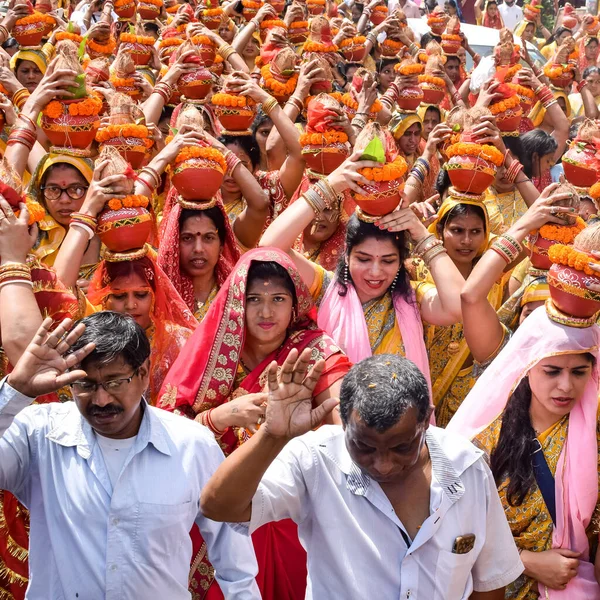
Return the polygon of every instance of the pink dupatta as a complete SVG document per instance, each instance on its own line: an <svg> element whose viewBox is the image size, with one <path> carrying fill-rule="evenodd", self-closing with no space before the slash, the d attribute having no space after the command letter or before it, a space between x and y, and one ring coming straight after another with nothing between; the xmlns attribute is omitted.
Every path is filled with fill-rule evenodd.
<svg viewBox="0 0 600 600"><path fill-rule="evenodd" d="M543 306L533 312L517 330L513 337L479 379L446 428L471 439L484 429L502 413L513 391L534 365L544 358L554 355L590 352L596 359L596 366L586 388L582 399L570 412L567 438L558 461L555 479L557 522L553 532L553 548L571 549L582 553L578 574L570 581L565 590L552 590L539 583L540 597L555 600L600 600L600 587L594 578L594 565L589 562L589 551L586 531L598 500L598 448L597 444L598 380L600 329L597 325L582 329L557 324L548 317Z"/></svg>
<svg viewBox="0 0 600 600"><path fill-rule="evenodd" d="M317 322L319 327L328 333L341 348L354 364L365 358L372 356L367 326L360 301L353 285L348 285L346 296L340 296L339 292L342 288L338 282L332 282L325 293L319 309ZM412 297L410 303L399 294L393 294L393 301L396 317L396 321L399 327L407 358L416 364L426 378L431 396L431 379L428 358L424 342L423 326L414 293L411 291Z"/></svg>

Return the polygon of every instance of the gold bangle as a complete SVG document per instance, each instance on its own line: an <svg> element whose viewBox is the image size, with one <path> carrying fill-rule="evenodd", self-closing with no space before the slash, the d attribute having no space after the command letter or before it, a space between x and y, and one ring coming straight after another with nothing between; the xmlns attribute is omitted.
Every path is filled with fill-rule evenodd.
<svg viewBox="0 0 600 600"><path fill-rule="evenodd" d="M274 97L270 96L269 99L262 103L262 111L267 115L269 115L276 106L278 106L278 102Z"/></svg>

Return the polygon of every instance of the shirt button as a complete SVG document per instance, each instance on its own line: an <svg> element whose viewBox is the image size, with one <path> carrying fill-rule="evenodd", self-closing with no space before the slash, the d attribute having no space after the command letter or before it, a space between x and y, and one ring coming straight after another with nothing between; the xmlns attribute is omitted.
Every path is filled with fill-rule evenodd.
<svg viewBox="0 0 600 600"><path fill-rule="evenodd" d="M111 571L117 571L118 567L116 564L113 564L111 567Z"/></svg>
<svg viewBox="0 0 600 600"><path fill-rule="evenodd" d="M112 522L114 526L118 526L119 524L119 520L118 518L114 518Z"/></svg>

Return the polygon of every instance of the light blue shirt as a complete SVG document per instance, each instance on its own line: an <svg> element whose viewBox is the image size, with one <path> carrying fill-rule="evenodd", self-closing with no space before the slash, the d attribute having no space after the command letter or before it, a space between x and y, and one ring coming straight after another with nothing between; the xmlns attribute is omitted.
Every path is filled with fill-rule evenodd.
<svg viewBox="0 0 600 600"><path fill-rule="evenodd" d="M223 454L209 431L200 424L146 405L138 434L113 490L96 435L73 402L28 406L33 400L15 391L4 379L0 383L0 489L10 490L30 511L30 581L26 596L27 600L151 600L189 600L188 581L192 552L190 530L196 521L207 545L208 556L216 571L216 577L226 598L238 600L259 599L260 595L254 578L258 569L250 538L233 530L230 526L206 519L198 510L201 489L223 459Z"/></svg>

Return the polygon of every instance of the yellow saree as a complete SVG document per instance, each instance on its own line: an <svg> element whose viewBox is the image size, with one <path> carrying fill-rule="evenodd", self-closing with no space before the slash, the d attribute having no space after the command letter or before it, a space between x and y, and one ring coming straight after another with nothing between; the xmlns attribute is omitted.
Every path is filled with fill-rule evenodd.
<svg viewBox="0 0 600 600"><path fill-rule="evenodd" d="M519 550L527 550L533 552L542 552L552 547L553 524L540 491L536 483L520 506L511 506L507 499L508 480L504 480L497 489L510 527ZM568 431L569 415L567 415L537 437L553 477L555 475L558 462ZM522 574L518 579L507 587L505 593L505 600L536 600L540 597L537 581ZM473 439L473 443L484 451L489 457L498 443L502 422L502 416L500 416ZM597 539L598 527L598 504L588 530L588 537L591 541ZM591 549L596 547L590 544Z"/></svg>

